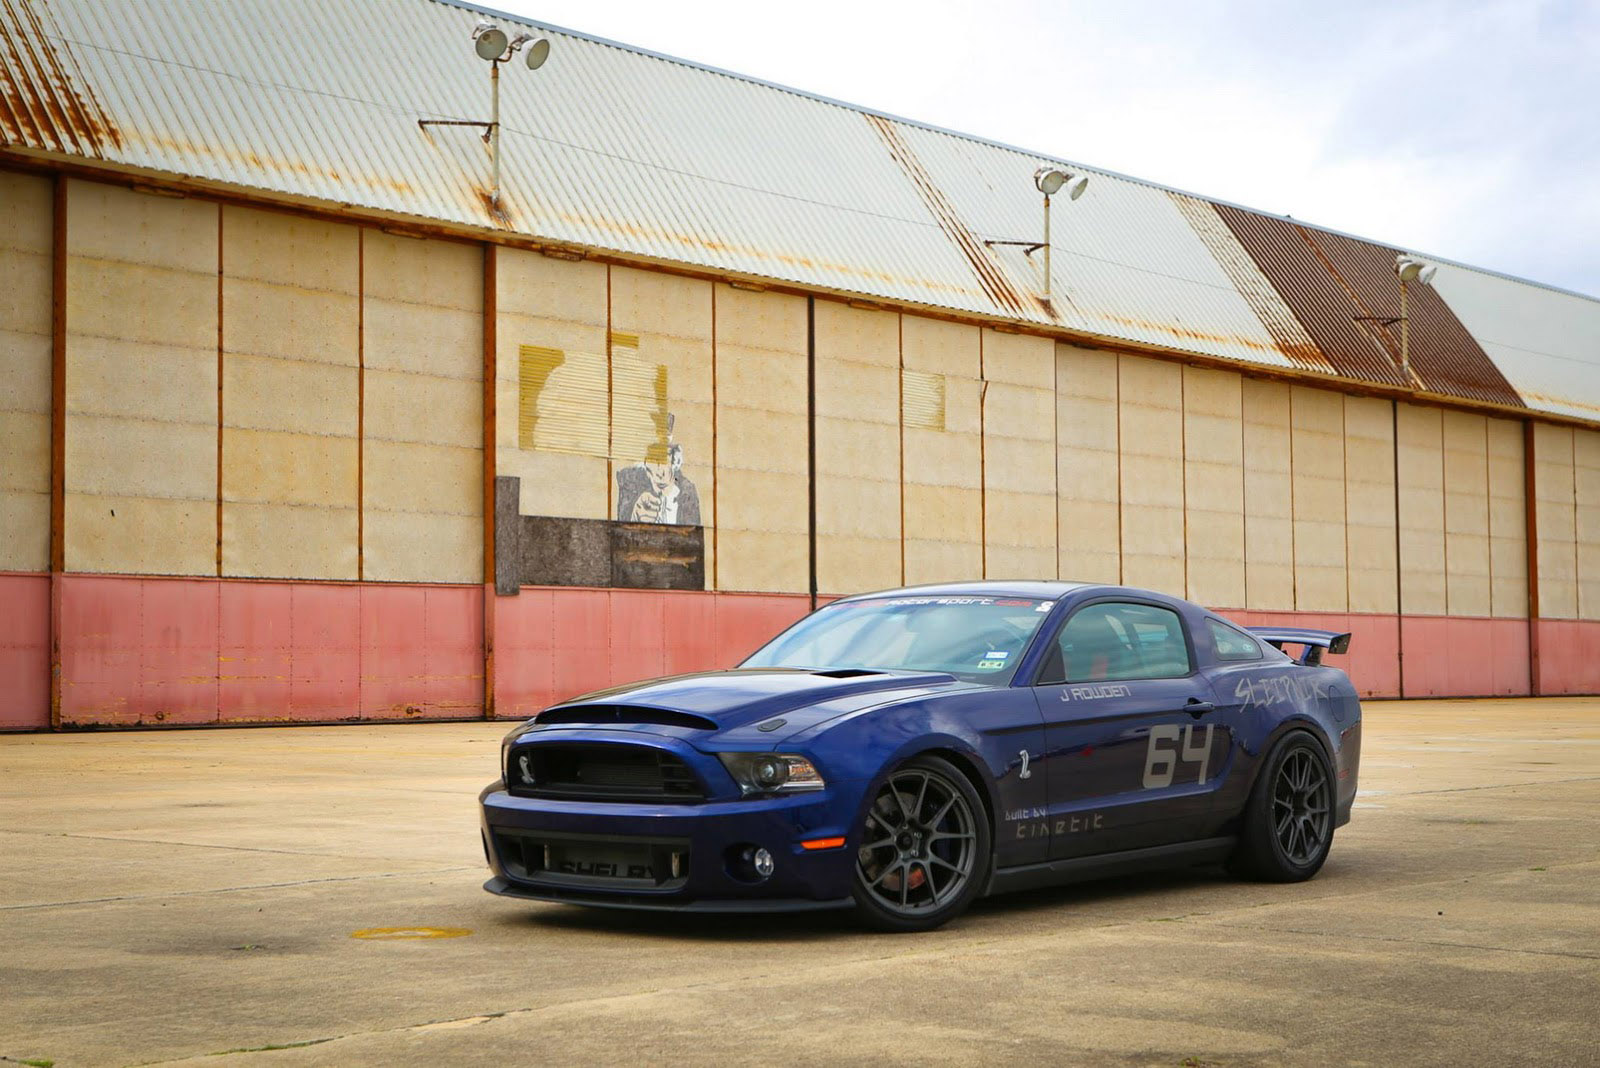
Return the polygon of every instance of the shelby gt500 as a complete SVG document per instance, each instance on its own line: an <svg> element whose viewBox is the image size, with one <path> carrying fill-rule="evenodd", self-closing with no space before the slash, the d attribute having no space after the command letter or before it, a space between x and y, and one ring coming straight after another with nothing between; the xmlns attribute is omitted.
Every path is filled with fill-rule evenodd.
<svg viewBox="0 0 1600 1068"><path fill-rule="evenodd" d="M953 918L980 895L1170 865L1225 862L1240 875L1274 881L1307 880L1323 866L1336 828L1348 821L1357 786L1361 710L1346 674L1321 663L1324 652L1344 653L1350 635L1288 628L1244 628L1187 601L1139 589L1059 582L983 582L920 587L835 600L798 622L732 670L682 676L610 689L556 705L505 736L500 779L480 794L484 848L493 874L485 889L514 897L605 906L696 911L771 911L853 906L871 923L890 930L927 930Z"/></svg>

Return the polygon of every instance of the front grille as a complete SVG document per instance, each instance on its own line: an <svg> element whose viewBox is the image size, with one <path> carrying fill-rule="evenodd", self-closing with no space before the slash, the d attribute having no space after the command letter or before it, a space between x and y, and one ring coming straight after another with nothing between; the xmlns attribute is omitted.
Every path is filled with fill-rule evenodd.
<svg viewBox="0 0 1600 1068"><path fill-rule="evenodd" d="M496 827L493 831L495 848L507 876L520 881L605 889L670 889L684 885L688 876L689 840L621 836L577 835Z"/></svg>
<svg viewBox="0 0 1600 1068"><path fill-rule="evenodd" d="M508 791L514 795L543 798L622 802L692 802L704 799L704 789L690 768L673 753L651 747L625 744L546 744L525 745L512 751L507 776Z"/></svg>

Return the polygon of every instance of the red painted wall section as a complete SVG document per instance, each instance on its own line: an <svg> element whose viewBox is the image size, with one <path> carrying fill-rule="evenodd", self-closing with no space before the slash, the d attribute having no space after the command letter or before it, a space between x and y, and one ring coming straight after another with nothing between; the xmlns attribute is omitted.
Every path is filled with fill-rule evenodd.
<svg viewBox="0 0 1600 1068"><path fill-rule="evenodd" d="M49 727L50 578L47 574L28 573L0 573L0 730L36 729Z"/></svg>
<svg viewBox="0 0 1600 1068"><path fill-rule="evenodd" d="M1540 620L1538 624L1540 693L1546 695L1600 694L1600 621Z"/></svg>
<svg viewBox="0 0 1600 1068"><path fill-rule="evenodd" d="M1218 610L1226 617L1247 626L1290 626L1352 633L1350 653L1340 656L1328 656L1324 662L1345 671L1361 697L1394 697L1400 695L1399 648L1400 624L1396 617L1379 615L1244 611Z"/></svg>
<svg viewBox="0 0 1600 1068"><path fill-rule="evenodd" d="M527 719L553 703L593 690L652 677L731 667L809 611L809 597L794 595L528 587L515 597L497 597L494 602L496 718Z"/></svg>
<svg viewBox="0 0 1600 1068"><path fill-rule="evenodd" d="M62 578L62 721L64 726L115 726L422 718L471 718L482 714L482 592L478 587L410 586L68 575Z"/></svg>

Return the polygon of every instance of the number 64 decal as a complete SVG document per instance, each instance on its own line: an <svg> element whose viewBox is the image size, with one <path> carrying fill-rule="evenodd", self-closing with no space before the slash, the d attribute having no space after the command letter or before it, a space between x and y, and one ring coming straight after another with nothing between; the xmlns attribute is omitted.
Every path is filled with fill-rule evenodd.
<svg viewBox="0 0 1600 1068"><path fill-rule="evenodd" d="M1170 786L1173 781L1178 762L1199 763L1198 784L1203 785L1207 780L1213 725L1205 725L1203 735L1192 725L1165 724L1154 726L1150 729L1143 783L1144 788L1160 788ZM1162 748L1164 743L1170 744L1172 748Z"/></svg>

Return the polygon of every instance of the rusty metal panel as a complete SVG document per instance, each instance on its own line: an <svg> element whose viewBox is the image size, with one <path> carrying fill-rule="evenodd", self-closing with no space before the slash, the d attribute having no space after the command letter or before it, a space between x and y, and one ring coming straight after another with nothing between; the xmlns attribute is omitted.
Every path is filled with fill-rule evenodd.
<svg viewBox="0 0 1600 1068"><path fill-rule="evenodd" d="M1289 219L1258 214L1220 203L1214 209L1233 232L1338 373L1352 378L1398 386L1404 384L1395 359L1374 334L1375 323L1364 323L1356 318L1366 313L1356 308L1349 293L1336 277L1304 229Z"/></svg>
<svg viewBox="0 0 1600 1068"><path fill-rule="evenodd" d="M1423 388L1432 392L1521 407L1521 398L1431 285L1412 284L1408 288L1409 348L1410 366ZM1400 286L1394 268L1398 249L1332 232L1302 228L1308 240L1321 254L1363 316L1376 316L1379 323L1401 315ZM1385 328L1379 338L1398 363L1400 352L1400 328L1398 322Z"/></svg>

